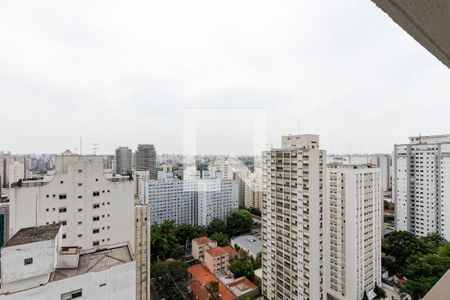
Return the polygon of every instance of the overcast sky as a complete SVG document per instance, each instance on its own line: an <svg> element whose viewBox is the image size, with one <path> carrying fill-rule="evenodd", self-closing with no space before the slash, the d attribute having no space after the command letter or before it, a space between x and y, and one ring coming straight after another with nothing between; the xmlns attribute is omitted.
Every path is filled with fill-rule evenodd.
<svg viewBox="0 0 450 300"><path fill-rule="evenodd" d="M183 111L187 108L258 108L267 110L267 143L279 147L281 134L302 132L320 134L321 147L332 153L352 152L391 152L395 143L404 143L410 135L450 133L450 71L397 25L369 0L289 1L240 0L120 1L5 1L0 1L0 149L20 153L57 153L78 147L79 137L83 137L84 152L88 154L91 143L99 143L100 153L112 153L115 147L123 145L135 148L138 143L154 143L159 153L182 153ZM199 124L197 145L200 153L238 153L251 152L253 131L247 123L218 120Z"/></svg>

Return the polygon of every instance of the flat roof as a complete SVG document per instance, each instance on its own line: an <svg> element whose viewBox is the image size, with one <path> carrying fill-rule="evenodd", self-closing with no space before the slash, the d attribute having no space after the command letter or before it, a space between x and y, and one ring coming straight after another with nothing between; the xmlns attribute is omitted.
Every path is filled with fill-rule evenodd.
<svg viewBox="0 0 450 300"><path fill-rule="evenodd" d="M386 13L404 30L432 54L450 69L450 1L446 0L435 0L431 1L419 0L411 0L407 1L401 0L371 0Z"/></svg>
<svg viewBox="0 0 450 300"><path fill-rule="evenodd" d="M9 247L38 242L42 241L53 240L57 235L61 224L50 224L46 225L34 227L29 227L20 229L12 238L8 240L4 247Z"/></svg>
<svg viewBox="0 0 450 300"><path fill-rule="evenodd" d="M81 275L90 272L96 272L106 270L115 266L131 262L133 261L128 245L124 244L119 246L111 246L107 248L102 248L94 250L88 250L80 254L78 267L73 269L58 269L53 272L50 277L49 282L61 280L75 276Z"/></svg>
<svg viewBox="0 0 450 300"><path fill-rule="evenodd" d="M242 248L244 248L248 250L248 251L252 253L256 253L256 254L262 251L262 244L260 239L253 235L244 235L236 238L232 239L233 243L237 244Z"/></svg>

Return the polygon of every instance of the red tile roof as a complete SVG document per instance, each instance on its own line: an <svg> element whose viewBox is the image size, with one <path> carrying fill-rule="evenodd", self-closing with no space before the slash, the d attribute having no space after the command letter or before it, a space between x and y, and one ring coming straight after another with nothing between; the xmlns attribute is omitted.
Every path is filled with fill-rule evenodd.
<svg viewBox="0 0 450 300"><path fill-rule="evenodd" d="M227 250L226 252L222 247L214 247L216 248L212 248L205 251L210 255L214 257L221 256L227 254Z"/></svg>
<svg viewBox="0 0 450 300"><path fill-rule="evenodd" d="M190 286L199 299L200 300L206 300L209 294L206 288L210 283L212 281L217 281L219 284L219 294L222 300L231 300L235 298L233 294L223 283L202 264L198 264L191 266L186 270L191 274L191 276L196 283L197 281L197 285L191 284ZM206 293L206 299L205 296L205 291Z"/></svg>
<svg viewBox="0 0 450 300"><path fill-rule="evenodd" d="M230 258L230 259L234 256L240 255L239 254L239 252L230 246L224 246L226 247L222 247L224 251L226 251L228 254Z"/></svg>
<svg viewBox="0 0 450 300"><path fill-rule="evenodd" d="M212 241L209 238L205 237L202 237L198 238L191 240L199 245L202 245L210 243Z"/></svg>

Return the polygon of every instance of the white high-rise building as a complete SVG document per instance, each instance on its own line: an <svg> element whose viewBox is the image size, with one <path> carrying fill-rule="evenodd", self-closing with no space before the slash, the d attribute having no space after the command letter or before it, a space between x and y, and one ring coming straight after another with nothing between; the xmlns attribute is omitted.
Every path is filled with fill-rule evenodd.
<svg viewBox="0 0 450 300"><path fill-rule="evenodd" d="M262 210L263 218L262 237L263 241L262 268L262 293L268 299L324 299L323 264L323 210L325 175L326 167L325 163L326 155L325 151L319 149L319 135L297 135L295 136L283 136L281 149L275 149L263 153L263 206Z"/></svg>
<svg viewBox="0 0 450 300"><path fill-rule="evenodd" d="M103 158L99 156L80 156L67 152L64 154L56 157L56 167L54 176L47 176L39 180L24 180L21 185L5 190L10 199L10 236L14 235L19 229L27 227L62 223L62 245L80 246L84 249L127 241L134 247L134 193L134 182L128 177L117 176L110 178L106 178L103 171Z"/></svg>
<svg viewBox="0 0 450 300"><path fill-rule="evenodd" d="M140 193L141 201L149 204L151 208L151 219L152 223L160 224L167 220L171 220L178 224L186 224L197 225L198 221L198 206L197 181L193 180L181 180L173 178L165 178L167 179L142 181L140 185L144 190Z"/></svg>
<svg viewBox="0 0 450 300"><path fill-rule="evenodd" d="M395 145L393 172L393 199L396 205L396 229L407 231L423 236L432 233L437 233L450 241L450 135L435 135L433 136L426 136L410 137L410 144Z"/></svg>
<svg viewBox="0 0 450 300"><path fill-rule="evenodd" d="M239 205L238 198L238 186L237 181L225 179L206 179L198 181L198 225L207 226L215 218L225 221L229 213L238 209Z"/></svg>
<svg viewBox="0 0 450 300"><path fill-rule="evenodd" d="M57 224L61 224L61 243L62 247L71 246L77 246L84 250L112 245L125 242L130 244L132 253L137 257L149 257L150 248L143 249L139 243L147 239L148 233L136 226L144 227L146 222L150 222L147 217L140 218L143 214L135 204L135 184L129 176L115 175L104 171L103 157L94 155L86 156L75 155L68 150L64 153L56 157L56 168L41 179L33 179L25 180L11 188L4 190L9 197L9 236L12 236L22 228ZM150 265L142 262L136 276L142 279L137 283L142 295L142 289L148 290L148 286L141 273L148 274L146 268ZM147 256L141 254L144 250L148 251Z"/></svg>
<svg viewBox="0 0 450 300"><path fill-rule="evenodd" d="M225 221L227 215L232 211L238 208L237 182L233 180L215 179L181 180L171 177L167 177L159 180L150 180L141 183L142 191L140 192L141 200L151 206L151 217L152 223L160 224L168 220L172 220L177 224L208 225L212 219L217 218Z"/></svg>
<svg viewBox="0 0 450 300"><path fill-rule="evenodd" d="M373 299L375 283L381 287L381 246L383 215L381 175L381 168L372 168L367 165L355 165L329 164L327 170L327 190L324 210L325 230L325 288L327 292L327 299L345 300L350 299L362 299L365 291Z"/></svg>

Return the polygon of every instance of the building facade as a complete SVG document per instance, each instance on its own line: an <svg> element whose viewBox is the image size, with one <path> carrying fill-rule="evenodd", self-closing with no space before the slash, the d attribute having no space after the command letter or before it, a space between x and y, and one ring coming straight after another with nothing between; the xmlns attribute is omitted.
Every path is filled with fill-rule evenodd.
<svg viewBox="0 0 450 300"><path fill-rule="evenodd" d="M132 169L132 150L127 147L120 147L115 150L115 170L117 174L124 175L128 175L131 173Z"/></svg>
<svg viewBox="0 0 450 300"><path fill-rule="evenodd" d="M186 180L180 180L172 178L166 178L168 179L144 181L141 185L144 191L140 193L141 197L141 201L150 205L151 209L151 222L153 223L160 224L167 220L171 220L178 224L185 224L198 225L198 206L197 183L196 181Z"/></svg>
<svg viewBox="0 0 450 300"><path fill-rule="evenodd" d="M139 193L142 202L147 203L151 206L151 223L160 224L167 220L171 220L178 224L187 224L207 226L215 218L225 221L228 214L234 210L238 209L238 200L237 183L233 180L211 179L185 180L181 180L171 177L167 177L159 180L150 180L140 184L142 192Z"/></svg>
<svg viewBox="0 0 450 300"><path fill-rule="evenodd" d="M148 280L150 277L150 262L151 258L150 247L151 238L150 235L151 231L150 226L150 209L149 205L145 204L136 203L135 208L135 217L136 221L135 236L135 251L136 273L136 300L146 300L150 298L150 284Z"/></svg>
<svg viewBox="0 0 450 300"><path fill-rule="evenodd" d="M395 145L394 159L393 192L393 199L396 205L396 229L407 231L423 236L432 233L438 233L446 239L450 240L450 193L446 192L450 189L450 135L438 135L434 136L426 136L410 137L410 144Z"/></svg>
<svg viewBox="0 0 450 300"><path fill-rule="evenodd" d="M381 243L383 218L382 177L380 168L372 168L367 165L353 165L329 164L327 170L327 189L325 205L325 271L327 298L343 300L350 299L362 299L365 291L369 295L374 294L373 290L376 284L381 287Z"/></svg>
<svg viewBox="0 0 450 300"><path fill-rule="evenodd" d="M156 152L154 145L148 144L139 144L135 153L136 167L136 171L148 171L150 175L150 179L156 180L157 178Z"/></svg>
<svg viewBox="0 0 450 300"><path fill-rule="evenodd" d="M319 135L298 135L296 136L282 136L282 149L275 149L263 153L263 205L262 212L263 216L262 239L263 246L262 259L262 287L263 295L268 299L324 299L323 266L323 207L326 163L326 152L319 149Z"/></svg>
<svg viewBox="0 0 450 300"><path fill-rule="evenodd" d="M0 293L0 300L15 300L24 299L33 300L56 299L66 300L78 298L83 299L123 299L130 300L135 299L136 294L135 271L135 264L132 253L127 243L118 244L105 247L81 251L78 246L61 247L62 235L59 224L53 224L35 227L22 228L9 240L1 250L1 274L2 282Z"/></svg>
<svg viewBox="0 0 450 300"><path fill-rule="evenodd" d="M14 235L19 229L27 227L62 223L61 229L63 238L62 245L77 245L84 249L127 241L134 247L134 182L128 177L116 177L106 178L103 171L103 160L101 156L83 156L67 153L56 157L56 169L54 175L37 180L24 180L21 184L6 190L10 200L10 236Z"/></svg>

